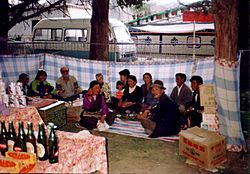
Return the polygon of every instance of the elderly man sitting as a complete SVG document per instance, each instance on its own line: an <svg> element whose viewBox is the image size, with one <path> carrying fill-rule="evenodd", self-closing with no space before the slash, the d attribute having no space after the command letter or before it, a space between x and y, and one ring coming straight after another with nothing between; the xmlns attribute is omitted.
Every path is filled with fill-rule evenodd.
<svg viewBox="0 0 250 174"><path fill-rule="evenodd" d="M153 138L161 136L169 136L178 134L180 131L180 118L181 114L180 113L178 107L164 92L165 88L162 81L158 80L156 80L151 86L151 90L153 97L159 102L153 108L149 110L145 110L143 114L139 114L137 117L141 122L141 123L144 128L146 133L149 134L149 137Z"/></svg>
<svg viewBox="0 0 250 174"><path fill-rule="evenodd" d="M72 101L80 97L79 94L83 91L78 84L78 83L75 77L70 75L69 74L69 68L65 67L62 67L60 70L60 71L62 75L58 80L57 78L56 84L57 96L59 100L66 101Z"/></svg>

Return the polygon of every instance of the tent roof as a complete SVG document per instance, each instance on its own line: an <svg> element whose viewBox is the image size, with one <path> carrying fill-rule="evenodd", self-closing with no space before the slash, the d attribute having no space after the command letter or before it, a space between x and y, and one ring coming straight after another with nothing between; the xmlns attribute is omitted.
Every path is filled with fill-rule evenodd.
<svg viewBox="0 0 250 174"><path fill-rule="evenodd" d="M138 30L136 31L142 31L158 33L192 33L194 29L194 27L193 23L181 23L179 24L158 25L149 25L134 27L130 27L132 31ZM212 23L195 23L195 31L199 31L208 30L206 29L214 30L214 24Z"/></svg>

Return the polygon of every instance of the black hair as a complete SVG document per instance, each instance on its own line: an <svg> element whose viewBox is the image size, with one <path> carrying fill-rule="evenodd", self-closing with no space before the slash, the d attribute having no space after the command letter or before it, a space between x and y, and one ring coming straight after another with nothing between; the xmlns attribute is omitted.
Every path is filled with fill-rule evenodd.
<svg viewBox="0 0 250 174"><path fill-rule="evenodd" d="M199 84L203 84L203 80L201 76L192 76L190 80L190 82L195 81Z"/></svg>
<svg viewBox="0 0 250 174"><path fill-rule="evenodd" d="M116 86L120 85L124 85L122 81L117 81L116 84Z"/></svg>
<svg viewBox="0 0 250 174"><path fill-rule="evenodd" d="M137 84L137 80L136 76L132 75L130 75L129 74L128 79L130 79L136 82Z"/></svg>
<svg viewBox="0 0 250 174"><path fill-rule="evenodd" d="M143 74L143 77L147 75L149 76L152 81L152 75L149 73L147 72Z"/></svg>
<svg viewBox="0 0 250 174"><path fill-rule="evenodd" d="M21 73L19 76L19 78L17 82L21 82L24 78L28 77L29 75L25 73Z"/></svg>
<svg viewBox="0 0 250 174"><path fill-rule="evenodd" d="M179 76L182 80L183 78L185 83L186 79L186 74L182 73L176 73L175 77Z"/></svg>
<svg viewBox="0 0 250 174"><path fill-rule="evenodd" d="M94 87L94 86L98 84L99 85L100 85L97 80L92 80L94 81L91 81L89 85L89 89Z"/></svg>
<svg viewBox="0 0 250 174"><path fill-rule="evenodd" d="M47 74L46 71L42 70L38 70L37 75L36 74L35 80L39 80L39 78L41 75L45 75L46 79L47 78Z"/></svg>
<svg viewBox="0 0 250 174"><path fill-rule="evenodd" d="M118 75L123 75L128 77L130 75L130 71L128 69L124 69L118 73L120 74Z"/></svg>

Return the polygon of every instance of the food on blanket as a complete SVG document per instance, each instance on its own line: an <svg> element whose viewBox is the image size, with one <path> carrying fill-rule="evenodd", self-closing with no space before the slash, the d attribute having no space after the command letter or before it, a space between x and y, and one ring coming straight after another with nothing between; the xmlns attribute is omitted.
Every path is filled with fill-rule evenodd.
<svg viewBox="0 0 250 174"><path fill-rule="evenodd" d="M6 152L6 158L8 158L20 163L21 168L24 168L22 167L32 164L34 164L35 166L36 162L36 155L31 153L23 152Z"/></svg>
<svg viewBox="0 0 250 174"><path fill-rule="evenodd" d="M27 173L31 171L35 166L37 164L26 164L28 165L24 165L20 170L19 173Z"/></svg>
<svg viewBox="0 0 250 174"><path fill-rule="evenodd" d="M0 173L18 173L19 171L20 166L18 162L14 161L13 160L2 157L1 159L0 157Z"/></svg>
<svg viewBox="0 0 250 174"><path fill-rule="evenodd" d="M0 173L27 173L33 169L35 167L36 163L35 155L26 153L24 152L6 152L6 158L0 158Z"/></svg>

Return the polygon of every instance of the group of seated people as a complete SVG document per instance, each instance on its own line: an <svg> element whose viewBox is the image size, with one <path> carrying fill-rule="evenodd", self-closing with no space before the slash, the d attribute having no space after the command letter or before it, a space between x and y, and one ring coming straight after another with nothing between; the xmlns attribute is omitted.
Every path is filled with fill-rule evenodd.
<svg viewBox="0 0 250 174"><path fill-rule="evenodd" d="M21 82L23 87L23 91L24 95L32 97L38 97L46 99L50 99L55 98L59 100L66 101L72 101L80 97L80 95L83 91L79 85L75 77L70 75L69 74L69 68L63 66L60 70L62 76L61 77L57 79L55 87L50 84L46 79L47 79L47 73L43 70L38 70L37 74L34 80L32 81L30 85L29 84L29 75L24 73L20 74L17 82Z"/></svg>
<svg viewBox="0 0 250 174"><path fill-rule="evenodd" d="M31 97L36 96L43 98L54 98L65 101L72 101L79 98L79 94L83 94L83 111L78 125L90 129L96 128L98 120L103 124L105 120L110 125L114 122L115 114L136 114L146 132L151 137L167 136L179 134L181 128L199 126L202 121L202 116L200 111L203 109L200 105L199 92L199 85L203 84L203 79L199 76L192 76L190 80L191 84L191 90L185 83L186 79L186 75L182 73L175 74L176 84L169 97L165 92L165 88L163 83L160 79L153 82L151 73L143 74L144 85L138 86L136 76L130 74L130 70L126 69L119 71L120 79L116 84L116 94L112 95L111 90L108 84L104 82L102 73L96 74L96 79L90 82L88 90L82 90L74 76L69 75L69 68L63 66L60 70L62 76L56 81L56 87L54 88L50 83L46 81L47 73L43 70L39 70L36 77L29 86L29 77L26 73L19 76L18 82L22 82L24 94ZM95 113L100 117L89 117L87 113ZM109 111L114 111L113 114Z"/></svg>

